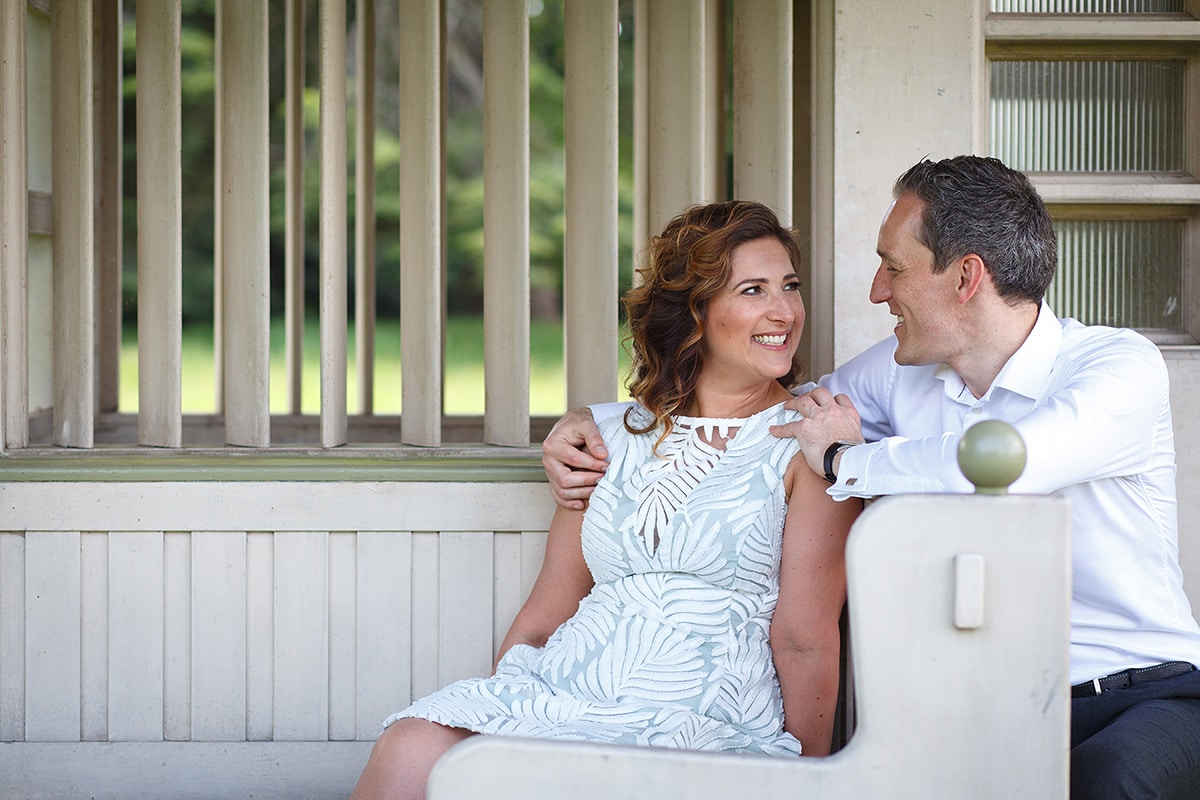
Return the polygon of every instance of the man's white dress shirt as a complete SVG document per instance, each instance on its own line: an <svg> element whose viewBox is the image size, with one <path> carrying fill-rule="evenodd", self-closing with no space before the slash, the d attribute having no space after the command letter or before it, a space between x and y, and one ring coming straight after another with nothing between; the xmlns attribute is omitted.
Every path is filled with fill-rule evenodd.
<svg viewBox="0 0 1200 800"><path fill-rule="evenodd" d="M1030 336L1009 360L983 398L975 398L954 371L945 366L901 366L894 363L895 336L882 341L822 379L822 386L849 396L860 413L867 444L842 451L837 483L828 490L835 498L973 490L957 467L957 444L964 430L984 419L1009 421L1021 434L1028 452L1025 471L1010 488L1013 493L1056 494L1070 498L1072 511L1073 598L1071 616L1071 680L1073 684L1128 668L1181 659L1200 666L1200 632L1183 589L1178 559L1174 448L1166 366L1156 346L1136 332L1059 320L1044 302Z"/></svg>

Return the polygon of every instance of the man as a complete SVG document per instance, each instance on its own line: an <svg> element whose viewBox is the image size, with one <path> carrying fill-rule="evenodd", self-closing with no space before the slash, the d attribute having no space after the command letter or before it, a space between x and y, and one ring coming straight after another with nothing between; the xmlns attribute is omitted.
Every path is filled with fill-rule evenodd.
<svg viewBox="0 0 1200 800"><path fill-rule="evenodd" d="M1042 298L1056 268L1055 238L1048 213L1028 179L994 159L964 156L936 162L922 161L899 178L878 238L879 267L871 288L870 301L886 305L897 321L893 335L826 376L820 386L788 403L805 418L777 429L777 436L796 436L808 465L831 482L830 495L840 498L919 492L966 492L971 488L956 466L956 444L967 427L986 419L1005 419L1021 433L1027 448L1027 469L1013 485L1013 492L1058 494L1070 498L1072 510L1073 596L1071 614L1072 798L1196 798L1200 791L1200 632L1182 588L1177 552L1174 446L1165 365L1155 345L1132 331L1093 326L1055 317ZM566 415L545 440L543 460L560 504L583 503L602 467L603 450L586 411Z"/></svg>

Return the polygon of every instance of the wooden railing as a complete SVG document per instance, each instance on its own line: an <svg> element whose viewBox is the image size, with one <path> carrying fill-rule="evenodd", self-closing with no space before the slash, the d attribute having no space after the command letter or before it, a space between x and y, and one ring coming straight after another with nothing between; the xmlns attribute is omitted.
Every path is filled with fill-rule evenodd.
<svg viewBox="0 0 1200 800"><path fill-rule="evenodd" d="M23 449L32 442L88 449L98 443L97 428L117 429L120 443L172 448L191 443L196 422L181 413L181 186L181 175L180 0L144 4L137 8L138 406L135 436L116 414L121 332L121 2L23 3L5 2L0 27L5 56L0 73L3 217L0 221L0 342L0 449ZM734 12L732 63L726 61L721 4L676 0L638 1L636 10L635 241L640 242L688 204L736 193L765 200L792 219L793 12L790 0L757 3L755 13ZM224 444L264 448L288 439L274 435L269 403L269 272L268 21L266 0L216 0L215 321L217 413ZM565 359L568 403L613 399L617 388L617 284L618 0L566 0ZM530 443L528 1L497 0L484 4L484 145L485 405L480 442L519 446ZM320 0L320 402L318 431L304 442L331 448L352 441L350 417L372 415L375 269L372 251L375 19L372 2L357 0L355 221L355 315L361 408L347 409L347 137L346 0ZM444 320L444 10L441 0L400 0L400 264L384 265L401 273L401 409L399 442L427 446L444 442L442 359ZM298 415L303 323L303 82L304 1L287 0L285 27L286 383L289 415ZM24 291L32 241L42 238L26 207L48 197L52 210L50 265L55 281L48 291ZM725 187L725 69L733 72L733 187ZM53 185L38 185L42 174L53 174ZM50 149L39 141L53 131ZM49 332L36 323L51 317Z"/></svg>

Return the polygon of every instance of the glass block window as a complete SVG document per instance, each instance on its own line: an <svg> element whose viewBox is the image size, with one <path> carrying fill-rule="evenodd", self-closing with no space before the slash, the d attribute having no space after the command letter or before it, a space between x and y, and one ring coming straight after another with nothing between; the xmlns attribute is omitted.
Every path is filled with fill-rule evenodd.
<svg viewBox="0 0 1200 800"><path fill-rule="evenodd" d="M991 64L991 152L1011 166L1022 171L1051 172L1179 172L1185 168L1185 61L996 61Z"/></svg>
<svg viewBox="0 0 1200 800"><path fill-rule="evenodd" d="M1089 323L1138 328L1162 345L1200 344L1200 248L1200 117L1200 0L989 0L984 43L988 62L988 152L1029 175L1049 205L1059 238L1059 269L1046 298L1057 313Z"/></svg>
<svg viewBox="0 0 1200 800"><path fill-rule="evenodd" d="M1184 220L1068 220L1055 221L1058 244L1059 264L1057 274L1047 293L1047 302L1058 315L1073 317L1084 323L1151 329L1182 329L1182 292Z"/></svg>
<svg viewBox="0 0 1200 800"><path fill-rule="evenodd" d="M1174 14L1185 13L1184 0L990 0L990 11L994 13L1043 14Z"/></svg>

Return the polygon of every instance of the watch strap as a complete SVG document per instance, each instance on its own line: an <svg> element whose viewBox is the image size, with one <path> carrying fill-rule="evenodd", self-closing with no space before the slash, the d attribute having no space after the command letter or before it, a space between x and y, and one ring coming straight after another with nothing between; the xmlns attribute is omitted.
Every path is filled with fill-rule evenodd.
<svg viewBox="0 0 1200 800"><path fill-rule="evenodd" d="M829 445L824 454L823 460L824 476L825 480L832 484L837 482L837 476L833 469L833 462L838 453L844 450L854 446L859 443L840 440Z"/></svg>

